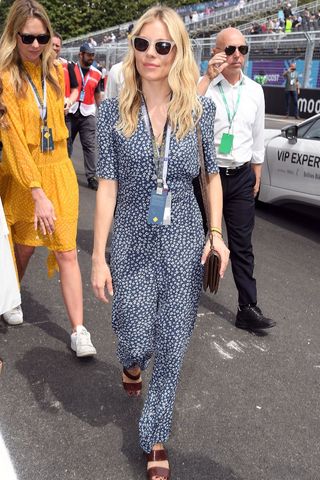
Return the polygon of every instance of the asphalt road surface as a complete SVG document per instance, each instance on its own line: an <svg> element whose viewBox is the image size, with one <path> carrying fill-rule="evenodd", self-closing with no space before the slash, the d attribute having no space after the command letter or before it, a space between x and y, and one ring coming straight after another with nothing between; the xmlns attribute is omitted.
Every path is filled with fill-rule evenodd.
<svg viewBox="0 0 320 480"><path fill-rule="evenodd" d="M230 267L217 295L202 294L197 323L185 360L176 401L172 436L168 444L173 480L319 480L320 452L319 390L320 370L319 211L306 208L283 208L258 205L254 235L254 244L259 303L265 314L277 320L278 325L264 336L253 335L234 327L237 298ZM77 360L69 348L69 325L61 298L58 277L48 281L45 266L46 251L40 249L32 260L22 286L22 294L25 323L18 327L8 327L0 320L0 356L4 358L5 364L0 380L0 480L141 480L145 478L145 461L138 446L137 423L143 400L129 399L122 391L120 368L115 356L116 340L110 325L111 308L96 301L90 288L90 256L92 248L92 227L95 193L86 188L80 151L77 147L74 156L79 180L81 201L78 241L79 256L84 284L85 320L99 354L94 360ZM272 119L267 122L268 127L280 127L289 122Z"/></svg>

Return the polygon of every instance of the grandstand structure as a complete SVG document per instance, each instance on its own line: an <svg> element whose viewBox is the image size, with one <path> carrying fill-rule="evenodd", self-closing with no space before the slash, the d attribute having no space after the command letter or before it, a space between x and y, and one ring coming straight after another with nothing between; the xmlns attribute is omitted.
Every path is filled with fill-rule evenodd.
<svg viewBox="0 0 320 480"><path fill-rule="evenodd" d="M279 0L252 0L240 9L234 3L232 7L223 8L211 15L207 15L195 22L186 24L190 34L196 60L202 73L206 70L207 63L211 56L211 52L215 39L215 34L211 33L211 36L203 36L206 32L216 32L229 25L238 24L241 18L244 23L236 26L245 33L249 49L245 66L245 72L250 78L263 74L266 79L266 85L277 86L282 86L284 82L283 73L291 61L296 61L300 84L305 88L320 88L320 31L307 31L290 33L274 32L262 35L248 35L253 23L258 24L266 23L267 19L271 18L276 19L277 13L271 14L272 7L277 12L279 5ZM127 31L130 24L124 24L117 27L118 36L121 31L124 36L123 40L99 45L99 41L107 34L116 31L115 28L93 33L85 37L80 37L64 42L62 54L69 60L77 61L79 50L79 45L85 40L92 36L98 42L96 58L98 62L105 64L108 71L113 64L122 60L126 53L128 44ZM311 12L318 12L320 8L320 0L317 0L294 8L294 14L299 15L306 7ZM296 5L291 1L292 8Z"/></svg>
<svg viewBox="0 0 320 480"><path fill-rule="evenodd" d="M215 33L231 24L237 25L238 28L242 28L240 24L244 24L245 29L248 22L256 21L255 19L274 14L279 10L280 0L252 0L242 5L240 0L225 0L222 5L229 5L216 8L214 12L203 16L199 15L198 21L190 21L186 15L184 19L189 35L193 38L210 36ZM113 34L117 37L118 42L122 40L126 39L128 30L133 22L129 22L117 26L111 27L101 30L69 39L63 42L64 47L75 47L79 45L88 38L93 37L99 45L103 42L103 37ZM297 7L297 0L291 0L292 9Z"/></svg>
<svg viewBox="0 0 320 480"><path fill-rule="evenodd" d="M267 17L276 17L280 6L279 0L255 0L244 4L238 2L233 6L222 9L211 15L206 16L196 22L186 23L189 34L192 38L211 36L215 34L222 29L230 25L235 26L242 31L245 31L252 26L252 23L259 23L260 19ZM297 0L291 1L291 7L297 9Z"/></svg>

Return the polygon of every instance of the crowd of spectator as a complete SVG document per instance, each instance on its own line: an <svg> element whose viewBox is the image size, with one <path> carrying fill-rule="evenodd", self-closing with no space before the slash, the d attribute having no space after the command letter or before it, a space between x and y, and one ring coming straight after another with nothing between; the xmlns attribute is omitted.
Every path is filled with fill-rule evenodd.
<svg viewBox="0 0 320 480"><path fill-rule="evenodd" d="M250 30L246 33L251 35L262 34L279 34L315 30L320 30L320 10L316 12L311 12L307 7L301 12L295 13L291 3L287 2L280 6L276 17L269 17L262 23L254 22L251 26ZM92 37L87 40L92 47L103 46L109 44L113 44L119 41L123 41L130 33L133 27L133 22L126 30L122 30L118 27L117 29L106 34L101 38L101 36L94 38ZM208 4L204 10L200 11L191 11L183 17L186 25L201 21L207 16L213 15L217 9L212 4ZM240 14L244 13L244 9L250 0L240 0L236 3L235 8Z"/></svg>
<svg viewBox="0 0 320 480"><path fill-rule="evenodd" d="M256 34L279 33L279 34L314 30L320 30L320 11L316 12L312 12L306 7L302 12L294 13L290 3L286 3L280 7L276 18L268 17L266 21L260 24L258 23L253 23L249 33L252 35Z"/></svg>

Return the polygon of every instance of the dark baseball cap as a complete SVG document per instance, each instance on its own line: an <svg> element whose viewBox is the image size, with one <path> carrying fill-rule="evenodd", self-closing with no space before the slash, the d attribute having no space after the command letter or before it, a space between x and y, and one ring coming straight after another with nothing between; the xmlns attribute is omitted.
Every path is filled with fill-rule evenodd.
<svg viewBox="0 0 320 480"><path fill-rule="evenodd" d="M81 45L80 49L80 53L81 52L92 54L96 53L95 52L95 51L94 47L87 42L85 42L85 43Z"/></svg>

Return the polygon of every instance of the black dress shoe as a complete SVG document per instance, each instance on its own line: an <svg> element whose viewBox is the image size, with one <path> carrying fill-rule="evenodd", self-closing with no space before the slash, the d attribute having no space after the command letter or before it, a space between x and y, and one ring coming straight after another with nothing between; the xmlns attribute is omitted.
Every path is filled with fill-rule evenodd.
<svg viewBox="0 0 320 480"><path fill-rule="evenodd" d="M252 331L270 328L276 325L276 322L264 316L261 311L259 307L251 305L247 305L249 306L245 306L238 310L235 325L238 328L247 330Z"/></svg>
<svg viewBox="0 0 320 480"><path fill-rule="evenodd" d="M89 177L87 181L88 183L88 188L89 188L96 191L98 190L98 182L96 178L94 177L90 177L90 179Z"/></svg>

